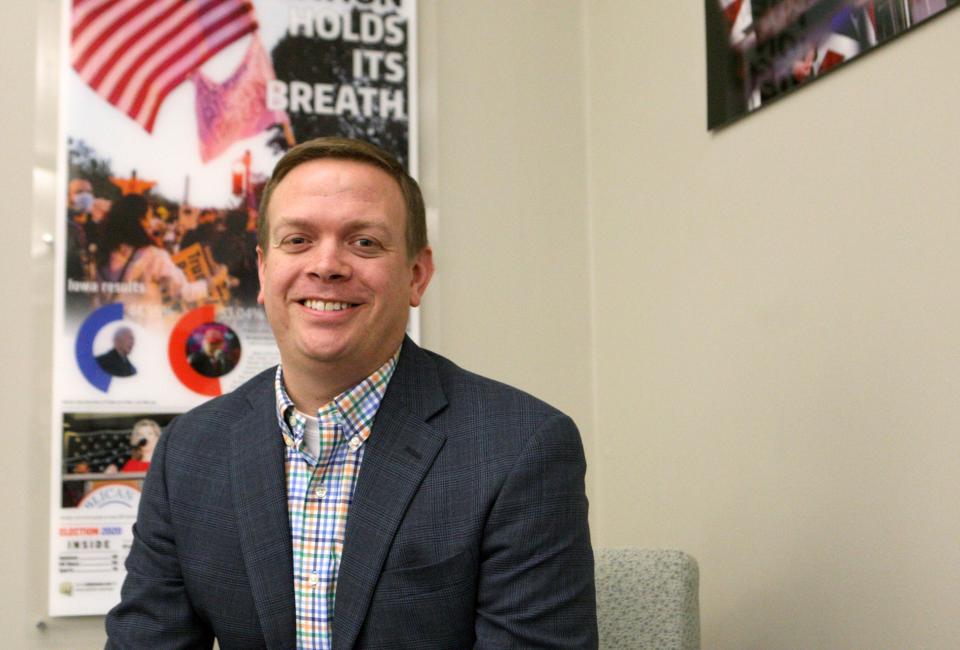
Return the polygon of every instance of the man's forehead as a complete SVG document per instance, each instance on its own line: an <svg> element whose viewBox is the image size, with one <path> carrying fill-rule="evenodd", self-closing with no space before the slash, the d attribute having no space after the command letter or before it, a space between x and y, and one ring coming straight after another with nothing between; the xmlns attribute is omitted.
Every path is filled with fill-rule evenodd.
<svg viewBox="0 0 960 650"><path fill-rule="evenodd" d="M320 197L336 197L343 194L350 194L360 199L376 200L388 195L403 196L397 180L385 170L370 162L360 160L333 158L319 158L304 162L291 169L276 186L275 192L282 195L294 191Z"/></svg>
<svg viewBox="0 0 960 650"><path fill-rule="evenodd" d="M402 220L406 213L402 192L396 180L377 166L360 161L333 159L320 159L306 162L292 169L277 185L270 206L270 230L292 227L316 227L333 221L343 228L384 227L398 215Z"/></svg>

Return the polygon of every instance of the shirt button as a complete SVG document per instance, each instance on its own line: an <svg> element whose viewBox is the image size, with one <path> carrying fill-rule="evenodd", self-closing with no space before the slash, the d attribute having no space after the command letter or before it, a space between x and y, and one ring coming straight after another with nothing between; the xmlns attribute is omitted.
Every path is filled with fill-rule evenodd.
<svg viewBox="0 0 960 650"><path fill-rule="evenodd" d="M348 444L350 450L354 452L358 450L362 443L361 439L357 436L356 436L350 440Z"/></svg>
<svg viewBox="0 0 960 650"><path fill-rule="evenodd" d="M327 488L325 484L321 484L321 485L315 488L314 492L317 497L320 498L324 498L327 492Z"/></svg>
<svg viewBox="0 0 960 650"><path fill-rule="evenodd" d="M315 587L319 584L320 580L318 573L314 573L310 575L309 579L309 583L311 587Z"/></svg>

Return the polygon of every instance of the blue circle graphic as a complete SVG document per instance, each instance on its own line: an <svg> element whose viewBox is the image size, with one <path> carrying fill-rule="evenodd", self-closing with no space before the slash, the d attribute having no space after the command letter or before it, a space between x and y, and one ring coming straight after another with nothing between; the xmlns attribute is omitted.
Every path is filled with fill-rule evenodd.
<svg viewBox="0 0 960 650"><path fill-rule="evenodd" d="M111 303L99 308L90 314L80 327L75 344L75 354L78 365L84 377L95 387L103 392L107 392L112 379L111 375L104 371L97 362L93 350L93 345L96 335L109 323L123 320L123 303Z"/></svg>

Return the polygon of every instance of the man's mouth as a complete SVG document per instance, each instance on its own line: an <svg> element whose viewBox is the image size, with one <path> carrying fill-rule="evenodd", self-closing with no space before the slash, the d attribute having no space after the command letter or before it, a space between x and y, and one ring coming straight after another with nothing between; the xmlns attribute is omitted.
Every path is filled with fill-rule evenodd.
<svg viewBox="0 0 960 650"><path fill-rule="evenodd" d="M318 311L342 311L356 306L356 304L338 301L327 301L311 299L307 299L300 302L305 306L310 309Z"/></svg>

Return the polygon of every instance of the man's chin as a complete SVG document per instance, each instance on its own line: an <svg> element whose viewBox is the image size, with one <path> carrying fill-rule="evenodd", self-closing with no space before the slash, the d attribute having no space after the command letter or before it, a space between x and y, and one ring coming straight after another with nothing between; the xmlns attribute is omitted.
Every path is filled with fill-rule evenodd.
<svg viewBox="0 0 960 650"><path fill-rule="evenodd" d="M385 352L363 348L359 348L342 339L325 343L317 342L305 342L299 346L292 356L281 353L281 359L286 363L294 363L298 366L307 369L314 368L318 371L328 372L338 370L352 374L360 371L373 372L380 365L385 362L393 351Z"/></svg>
<svg viewBox="0 0 960 650"><path fill-rule="evenodd" d="M315 365L328 366L332 364L348 363L350 355L343 349L333 346L309 346L303 348L298 355L300 360L303 365Z"/></svg>
<svg viewBox="0 0 960 650"><path fill-rule="evenodd" d="M307 367L312 365L325 366L340 364L350 365L358 356L362 356L354 346L350 344L349 336L338 336L325 340L320 338L300 341L293 350L288 350L288 355L284 355L281 349L281 357Z"/></svg>

